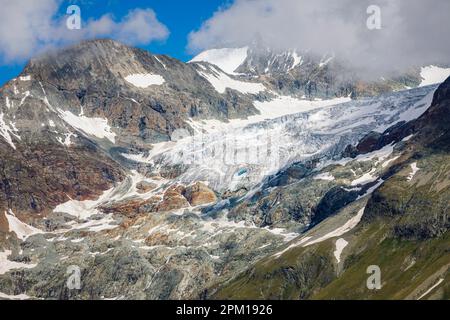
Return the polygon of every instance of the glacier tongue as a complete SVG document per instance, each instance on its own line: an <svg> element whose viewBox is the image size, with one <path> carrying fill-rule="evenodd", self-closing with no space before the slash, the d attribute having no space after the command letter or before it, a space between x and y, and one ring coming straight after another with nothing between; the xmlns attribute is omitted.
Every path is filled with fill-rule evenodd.
<svg viewBox="0 0 450 320"><path fill-rule="evenodd" d="M241 187L254 188L266 177L295 162L316 158L320 158L324 161L338 158L346 146L357 142L370 131L382 131L401 121L408 121L418 117L429 107L436 85L383 95L377 98L368 98L336 105L323 107L308 111L259 122L247 124L243 121L241 127L238 123L224 124L211 131L203 130L200 123L195 123L196 134L174 142L164 143L159 152L152 152L149 157L140 161L153 163L157 169L181 164L185 170L176 180L183 183L191 183L197 181L207 181L216 191L237 190Z"/></svg>

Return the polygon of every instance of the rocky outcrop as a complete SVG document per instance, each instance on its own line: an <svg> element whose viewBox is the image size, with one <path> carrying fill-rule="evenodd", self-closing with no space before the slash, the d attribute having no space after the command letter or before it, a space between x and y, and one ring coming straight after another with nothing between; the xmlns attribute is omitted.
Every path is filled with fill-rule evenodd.
<svg viewBox="0 0 450 320"><path fill-rule="evenodd" d="M141 181L136 185L136 189L137 187L139 193L146 193L155 189L158 186L154 183L145 181Z"/></svg>
<svg viewBox="0 0 450 320"><path fill-rule="evenodd" d="M189 203L183 195L186 190L184 186L180 185L175 185L168 188L165 192L163 198L161 202L157 207L157 211L161 211L161 212L180 209L184 208L189 207Z"/></svg>
<svg viewBox="0 0 450 320"><path fill-rule="evenodd" d="M217 197L214 192L203 183L201 182L196 182L196 183L187 187L184 193L185 198L189 201L189 203L193 206L203 205L213 203L217 201Z"/></svg>

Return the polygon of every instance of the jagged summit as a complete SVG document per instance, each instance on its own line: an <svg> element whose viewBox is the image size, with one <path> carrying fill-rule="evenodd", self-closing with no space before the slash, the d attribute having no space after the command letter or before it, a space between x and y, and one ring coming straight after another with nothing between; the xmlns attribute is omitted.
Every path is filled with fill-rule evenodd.
<svg viewBox="0 0 450 320"><path fill-rule="evenodd" d="M83 76L80 72L89 71L86 73L95 76L99 75L108 76L108 74L116 75L119 73L125 76L129 73L136 72L153 71L155 72L164 70L164 65L182 64L180 61L163 55L154 55L147 51L129 46L113 40L107 39L99 39L97 40L88 40L72 46L59 50L50 51L36 58L32 59L24 69L23 74L35 74L43 78L55 76L58 72L69 78Z"/></svg>

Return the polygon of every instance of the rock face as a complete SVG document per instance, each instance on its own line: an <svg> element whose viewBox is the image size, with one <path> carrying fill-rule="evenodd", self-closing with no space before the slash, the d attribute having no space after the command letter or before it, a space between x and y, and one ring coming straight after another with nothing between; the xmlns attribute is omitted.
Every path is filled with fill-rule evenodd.
<svg viewBox="0 0 450 320"><path fill-rule="evenodd" d="M129 167L129 162L121 156L121 152L149 150L154 142L169 140L172 133L176 128L185 127L192 130L186 123L187 119L196 118L200 119L209 118L224 119L247 116L257 112L248 96L236 91L217 92L211 84L199 74L196 65L186 64L166 56L156 56L142 50L131 48L111 40L97 40L85 42L58 52L53 52L31 60L18 78L9 81L0 91L0 151L0 211L11 208L20 213L46 214L58 204L69 199L82 200L95 197L124 178L124 166ZM162 76L163 82L142 85L128 76ZM148 185L140 189L147 193L150 189Z"/></svg>
<svg viewBox="0 0 450 320"><path fill-rule="evenodd" d="M200 182L199 182L187 187L184 193L185 198L187 199L192 206L204 205L206 204L215 203L217 200L215 193L204 184Z"/></svg>
<svg viewBox="0 0 450 320"><path fill-rule="evenodd" d="M185 187L180 185L176 185L169 188L164 194L162 202L158 206L157 211L164 211L177 210L179 209L188 207L189 203L183 195L185 191Z"/></svg>
<svg viewBox="0 0 450 320"><path fill-rule="evenodd" d="M414 122L414 129L420 132L417 139L420 144L426 147L428 147L437 151L442 150L449 153L450 135L448 131L448 125L450 118L449 110L450 98L450 79L448 79L439 87L434 96L432 105L426 112L426 113Z"/></svg>
<svg viewBox="0 0 450 320"><path fill-rule="evenodd" d="M58 204L74 198L82 200L97 197L102 190L109 189L114 183L124 178L124 171L97 147L89 142L69 149L59 144L52 143L44 133L40 141L19 144L13 152L8 144L0 143L0 165L1 169L0 176L0 208L2 212L9 208L24 214L29 218L45 215Z"/></svg>

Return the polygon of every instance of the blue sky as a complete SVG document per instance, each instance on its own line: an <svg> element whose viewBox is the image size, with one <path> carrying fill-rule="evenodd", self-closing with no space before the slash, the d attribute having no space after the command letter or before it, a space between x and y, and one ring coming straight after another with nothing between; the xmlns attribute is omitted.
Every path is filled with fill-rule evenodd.
<svg viewBox="0 0 450 320"><path fill-rule="evenodd" d="M166 26L171 34L164 40L156 40L147 44L135 45L155 53L167 54L184 61L188 60L193 56L187 51L188 36L191 31L199 29L204 21L212 17L214 13L219 9L230 4L230 0L198 0L192 1L178 0L97 0L63 0L56 14L60 18L65 18L65 12L68 6L72 4L78 5L81 10L81 15L83 22L92 19L97 19L106 14L112 14L114 20L120 21L129 11L137 8L142 9L150 8L153 9L159 22ZM2 61L0 68L0 86L10 79L16 77L21 71L25 65L26 61L22 59L13 60L11 61Z"/></svg>

